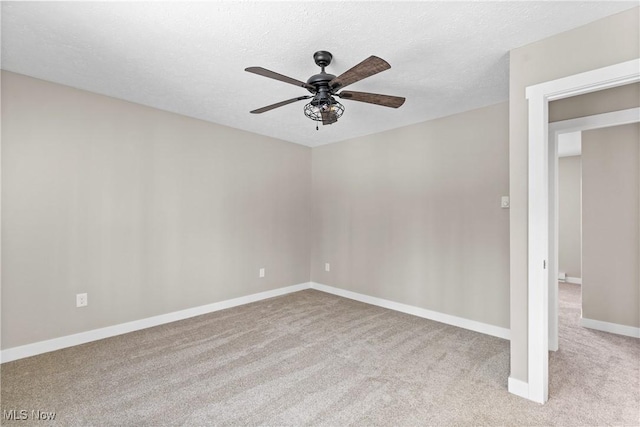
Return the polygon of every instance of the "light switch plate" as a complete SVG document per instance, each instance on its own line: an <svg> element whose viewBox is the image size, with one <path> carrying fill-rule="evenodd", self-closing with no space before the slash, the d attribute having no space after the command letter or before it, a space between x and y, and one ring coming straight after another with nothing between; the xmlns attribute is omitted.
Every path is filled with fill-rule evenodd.
<svg viewBox="0 0 640 427"><path fill-rule="evenodd" d="M502 196L501 201L501 208L503 208L505 209L510 207L510 201L509 196Z"/></svg>

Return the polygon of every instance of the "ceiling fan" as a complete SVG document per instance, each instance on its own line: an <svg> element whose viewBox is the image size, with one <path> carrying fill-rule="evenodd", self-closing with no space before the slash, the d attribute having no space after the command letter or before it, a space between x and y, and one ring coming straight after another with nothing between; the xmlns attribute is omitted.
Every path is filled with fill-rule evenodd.
<svg viewBox="0 0 640 427"><path fill-rule="evenodd" d="M248 67L245 71L305 88L312 94L298 97L283 101L251 111L250 113L257 114L263 113L282 106L305 99L313 98L304 108L304 112L307 117L315 121L321 121L324 125L333 124L341 117L344 111L344 106L334 98L337 96L342 99L369 103L394 108L400 107L405 101L404 97L393 96L362 92L348 91L342 90L344 87L388 69L392 67L384 60L375 56L371 56L337 77L325 72L325 67L331 63L332 54L326 51L318 51L313 55L315 63L321 68L321 72L310 77L306 83L260 67Z"/></svg>

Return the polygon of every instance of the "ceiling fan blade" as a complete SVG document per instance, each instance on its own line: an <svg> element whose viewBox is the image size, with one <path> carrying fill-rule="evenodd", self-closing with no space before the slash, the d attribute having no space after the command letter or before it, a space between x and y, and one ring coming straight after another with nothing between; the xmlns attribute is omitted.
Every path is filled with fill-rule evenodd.
<svg viewBox="0 0 640 427"><path fill-rule="evenodd" d="M393 108L397 108L403 105L405 101L404 97L391 96L371 93L361 92L348 91L344 91L338 94L337 94L340 98L350 100L369 103Z"/></svg>
<svg viewBox="0 0 640 427"><path fill-rule="evenodd" d="M267 106L251 111L249 112L253 114L258 114L263 113L282 106L301 100L310 98L313 96L300 96L302 97L298 97L283 101Z"/></svg>
<svg viewBox="0 0 640 427"><path fill-rule="evenodd" d="M261 67L247 67L245 71L260 75L297 86L306 88L314 93L316 92L316 88L310 84L294 79L272 71L266 69Z"/></svg>
<svg viewBox="0 0 640 427"><path fill-rule="evenodd" d="M346 86L391 68L391 66L384 60L375 56L371 56L329 82L331 89L336 90L346 87Z"/></svg>
<svg viewBox="0 0 640 427"><path fill-rule="evenodd" d="M335 112L329 111L321 111L321 113L322 121L323 125L329 125L334 123L338 121L337 115Z"/></svg>

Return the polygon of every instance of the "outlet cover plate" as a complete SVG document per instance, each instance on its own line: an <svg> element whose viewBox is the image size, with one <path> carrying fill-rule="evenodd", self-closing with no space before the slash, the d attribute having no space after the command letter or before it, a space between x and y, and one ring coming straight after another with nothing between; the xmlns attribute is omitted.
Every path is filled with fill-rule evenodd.
<svg viewBox="0 0 640 427"><path fill-rule="evenodd" d="M88 297L87 293L76 294L76 307L84 307L88 305Z"/></svg>

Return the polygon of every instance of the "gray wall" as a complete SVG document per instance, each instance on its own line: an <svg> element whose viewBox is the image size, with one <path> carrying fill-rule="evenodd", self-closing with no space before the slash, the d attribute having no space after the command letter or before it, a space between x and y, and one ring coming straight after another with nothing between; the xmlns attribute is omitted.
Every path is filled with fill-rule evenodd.
<svg viewBox="0 0 640 427"><path fill-rule="evenodd" d="M559 157L558 167L558 272L564 272L568 276L574 278L581 278L582 249L581 222L581 156Z"/></svg>
<svg viewBox="0 0 640 427"><path fill-rule="evenodd" d="M313 152L313 248L311 272L313 281L502 327L509 328L509 212L500 208L500 197L508 194L508 104L502 103L496 105L369 136L315 148ZM331 263L331 272L324 272L325 261Z"/></svg>
<svg viewBox="0 0 640 427"><path fill-rule="evenodd" d="M309 281L310 182L311 152L309 148L6 72L2 72L2 343L3 349ZM88 291L89 307L76 309L75 294ZM266 267L266 278L258 279L258 268Z"/></svg>
<svg viewBox="0 0 640 427"><path fill-rule="evenodd" d="M527 355L528 277L527 273L528 253L527 231L528 227L528 112L525 91L527 86L634 59L640 58L640 8L634 8L514 50L510 52L509 180L511 201L510 218L510 274L511 376L518 380L528 382Z"/></svg>
<svg viewBox="0 0 640 427"><path fill-rule="evenodd" d="M628 125L583 132L582 142L583 174L583 293L583 318L602 321L636 327L640 327L640 187L640 124Z"/></svg>
<svg viewBox="0 0 640 427"><path fill-rule="evenodd" d="M549 122L553 122L571 119L604 113L608 112L640 107L640 83L634 83L599 91L553 101L549 103Z"/></svg>
<svg viewBox="0 0 640 427"><path fill-rule="evenodd" d="M570 277L581 278L581 253L582 249L581 232L581 208L580 204L581 160L579 156L561 158L559 162L559 254L559 271L567 273ZM640 84L636 83L554 101L549 103L549 122L553 122L637 107L640 107Z"/></svg>
<svg viewBox="0 0 640 427"><path fill-rule="evenodd" d="M308 200L310 152L307 148L3 72L3 154L2 349L303 281L309 278ZM527 108L524 93L525 86L640 57L637 8L511 51L509 121L502 123L498 113L484 109L314 150L313 176L326 176L333 170L347 178L347 190L340 189L336 180L318 178L314 191L312 279L488 323L511 327L511 376L527 381ZM90 306L81 311L74 308L74 294L89 291ZM328 278L319 269L326 261L345 269ZM510 190L511 211L499 210L499 196ZM257 280L256 269L266 265L267 279ZM402 149L391 152L384 143L397 140ZM471 300L478 295L490 304L491 310ZM492 127L472 118L477 115L496 122ZM373 246L372 251L357 255L359 245ZM318 230L327 229L327 241L317 239ZM320 202L334 204L335 214L328 212ZM457 142L445 148L437 140ZM390 203L382 204L379 198L389 195ZM509 128L508 147L503 137ZM500 160L508 154L508 167Z"/></svg>
<svg viewBox="0 0 640 427"><path fill-rule="evenodd" d="M308 148L3 71L2 244L2 349L9 348L285 286L312 280L508 328L508 210L500 210L500 196L508 194L507 147L508 110L507 103L312 150ZM88 292L89 307L75 308L75 293ZM314 223L311 231L311 170L314 175ZM259 267L267 267L267 278L257 278ZM332 262L332 272L325 275L323 262ZM315 254L309 255L313 236Z"/></svg>

